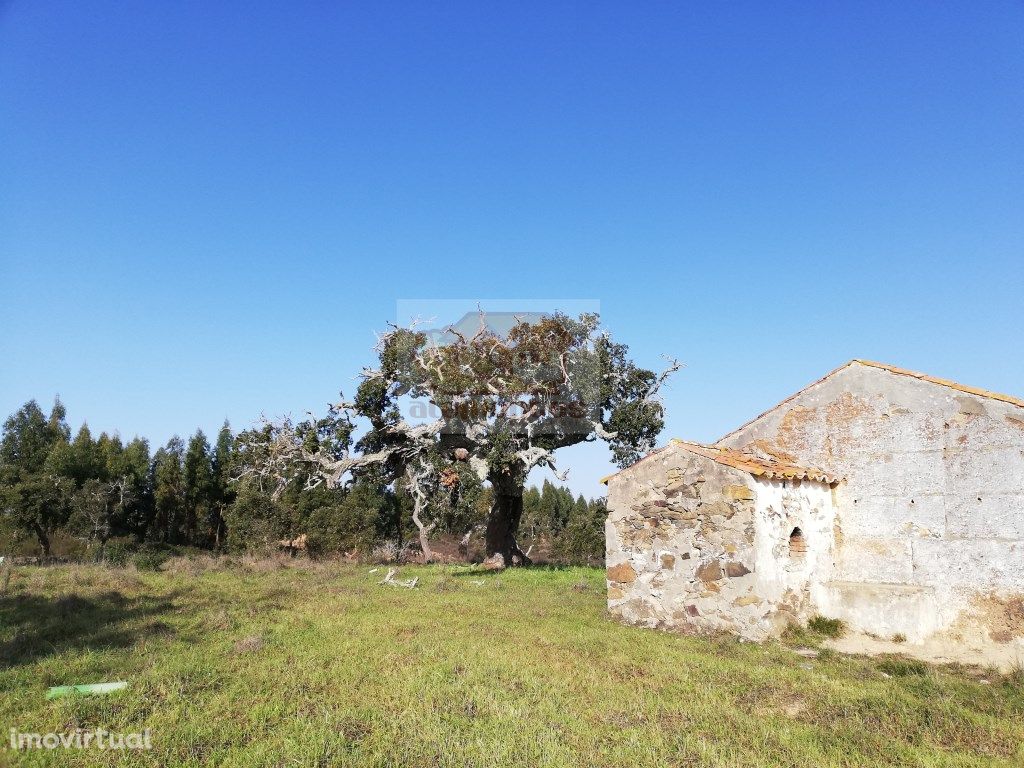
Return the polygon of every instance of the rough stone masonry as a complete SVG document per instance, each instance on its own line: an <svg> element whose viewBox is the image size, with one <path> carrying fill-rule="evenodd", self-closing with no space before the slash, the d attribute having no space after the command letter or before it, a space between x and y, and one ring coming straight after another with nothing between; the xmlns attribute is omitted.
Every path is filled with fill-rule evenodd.
<svg viewBox="0 0 1024 768"><path fill-rule="evenodd" d="M609 609L627 622L689 630L726 630L757 641L779 633L789 624L820 614L845 620L855 631L918 645L937 638L978 647L997 645L1024 651L1024 401L876 363L852 361L710 446L675 441L608 479L607 561Z"/></svg>

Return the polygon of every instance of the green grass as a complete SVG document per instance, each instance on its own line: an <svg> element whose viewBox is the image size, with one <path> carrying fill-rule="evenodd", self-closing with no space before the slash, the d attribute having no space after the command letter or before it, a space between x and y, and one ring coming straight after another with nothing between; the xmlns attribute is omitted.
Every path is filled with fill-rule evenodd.
<svg viewBox="0 0 1024 768"><path fill-rule="evenodd" d="M402 568L399 578L420 577L417 590L377 585L385 570L329 564L282 567L279 562L222 564L173 561L157 572L84 567L18 568L0 604L0 739L12 728L40 732L102 727L119 733L151 728L155 750L148 753L13 751L0 744L0 763L36 765L270 766L341 765L420 766L710 766L1023 765L1024 761L1024 690L1018 678L987 675L988 685L967 671L825 655L811 661L778 644L759 646L724 638L706 639L622 626L605 614L603 571L590 569L518 570L493 575L456 567ZM124 679L129 690L102 697L44 700L48 686Z"/></svg>
<svg viewBox="0 0 1024 768"><path fill-rule="evenodd" d="M838 638L843 636L847 630L845 623L839 619L829 618L817 615L808 620L808 627L811 631L828 638Z"/></svg>
<svg viewBox="0 0 1024 768"><path fill-rule="evenodd" d="M828 618L820 616L813 616L806 625L790 624L784 633L782 638L785 643L791 647L803 647L821 650L821 645L827 640L843 636L848 629L842 620Z"/></svg>

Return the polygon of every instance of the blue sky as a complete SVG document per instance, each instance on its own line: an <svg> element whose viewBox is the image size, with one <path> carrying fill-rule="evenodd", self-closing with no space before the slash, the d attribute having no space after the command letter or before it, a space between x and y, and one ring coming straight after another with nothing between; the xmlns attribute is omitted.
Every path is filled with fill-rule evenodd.
<svg viewBox="0 0 1024 768"><path fill-rule="evenodd" d="M400 299L599 300L605 322L650 367L669 353L688 365L667 393L668 436L710 441L851 357L877 359L1000 391L1024 394L1024 3L947 3L165 3L59 3L11 0L0 4L0 407L7 415L29 398L66 400L71 422L163 442L172 434L317 407L351 384ZM595 496L608 465L604 450L572 450L572 487Z"/></svg>

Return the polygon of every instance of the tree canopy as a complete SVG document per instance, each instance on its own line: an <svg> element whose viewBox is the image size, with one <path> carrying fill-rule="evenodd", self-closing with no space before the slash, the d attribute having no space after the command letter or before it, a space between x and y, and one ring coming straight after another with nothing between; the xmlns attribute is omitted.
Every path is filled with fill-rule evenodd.
<svg viewBox="0 0 1024 768"><path fill-rule="evenodd" d="M479 329L470 337L451 326L444 344L416 328L393 327L379 338L376 367L364 369L355 397L332 405L325 416L296 422L285 418L244 434L239 447L246 458L244 471L279 491L301 475L313 487L323 482L332 487L368 475L406 487L413 499L413 519L419 529L426 558L430 556L427 538L435 523L424 518L431 498L459 493L463 485L461 464L492 488L493 500L486 522L487 561L497 567L529 561L515 539L522 516L523 489L528 472L537 465L556 470L555 451L574 444L598 440L608 442L617 465L626 466L651 449L663 425L663 408L657 393L667 377L681 366L673 360L662 375L634 364L625 345L614 341L594 313L574 318L559 314L516 323L505 337L490 330L481 311ZM436 416L417 423L403 407L412 401L427 402Z"/></svg>

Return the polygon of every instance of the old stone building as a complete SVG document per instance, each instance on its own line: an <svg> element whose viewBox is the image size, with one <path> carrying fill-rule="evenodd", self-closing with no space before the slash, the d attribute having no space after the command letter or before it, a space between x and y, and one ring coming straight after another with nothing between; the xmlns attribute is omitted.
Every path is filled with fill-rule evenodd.
<svg viewBox="0 0 1024 768"><path fill-rule="evenodd" d="M628 622L656 626L731 631L756 641L778 633L788 624L818 614L843 619L857 633L910 646L939 643L1024 652L1024 401L877 363L852 361L721 439L713 447L675 441L607 479L609 515L607 526L608 608Z"/></svg>

